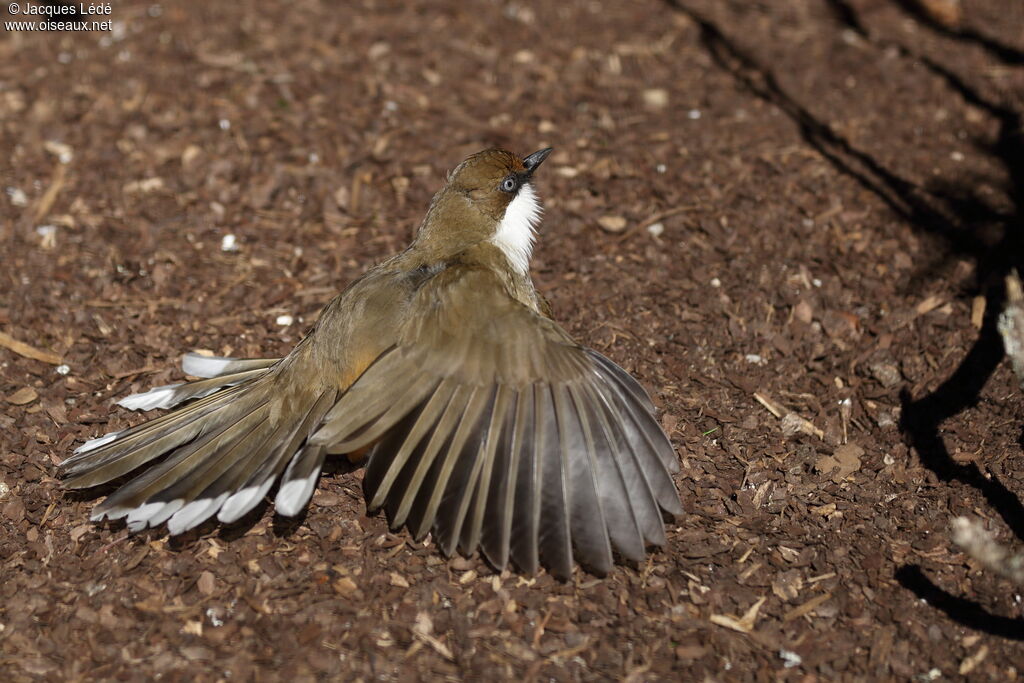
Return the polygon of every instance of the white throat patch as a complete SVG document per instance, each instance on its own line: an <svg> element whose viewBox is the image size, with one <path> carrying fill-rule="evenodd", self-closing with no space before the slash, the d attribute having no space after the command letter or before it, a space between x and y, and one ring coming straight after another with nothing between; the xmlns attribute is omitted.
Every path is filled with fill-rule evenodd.
<svg viewBox="0 0 1024 683"><path fill-rule="evenodd" d="M502 250L513 269L525 276L528 272L535 236L535 228L541 217L542 208L531 184L525 183L507 207L505 214L491 242Z"/></svg>

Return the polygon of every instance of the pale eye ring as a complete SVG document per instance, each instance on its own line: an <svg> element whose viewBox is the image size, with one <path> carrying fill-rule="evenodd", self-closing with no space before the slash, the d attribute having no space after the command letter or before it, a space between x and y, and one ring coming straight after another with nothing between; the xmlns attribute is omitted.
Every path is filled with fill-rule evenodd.
<svg viewBox="0 0 1024 683"><path fill-rule="evenodd" d="M505 192L510 193L514 192L517 189L518 185L517 179L513 176L510 175L503 180L500 186L500 189Z"/></svg>

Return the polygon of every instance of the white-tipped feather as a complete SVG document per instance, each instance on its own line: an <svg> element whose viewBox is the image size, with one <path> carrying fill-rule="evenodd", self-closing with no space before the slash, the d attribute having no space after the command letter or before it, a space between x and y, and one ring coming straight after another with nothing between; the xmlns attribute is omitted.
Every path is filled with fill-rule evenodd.
<svg viewBox="0 0 1024 683"><path fill-rule="evenodd" d="M111 432L87 441L74 450L74 454L84 453L98 448L116 439L124 430Z"/></svg>
<svg viewBox="0 0 1024 683"><path fill-rule="evenodd" d="M287 517L294 517L304 508L311 496L320 472L318 468L303 478L288 480L281 484L275 500L275 508L278 514Z"/></svg>
<svg viewBox="0 0 1024 683"><path fill-rule="evenodd" d="M187 400L203 398L226 387L234 386L243 380L219 384L213 382L213 385L198 391L191 383L166 385L154 388L149 391L130 395L116 403L121 406L133 410L146 411L146 410L171 408Z"/></svg>
<svg viewBox="0 0 1024 683"><path fill-rule="evenodd" d="M129 395L116 403L126 409L142 411L167 408L176 404L176 389L183 384L175 384L159 386L148 391Z"/></svg>
<svg viewBox="0 0 1024 683"><path fill-rule="evenodd" d="M128 515L131 511L131 508L116 508L110 509L100 512L96 512L95 508L90 517L92 521L100 521L104 519L110 520L112 521L122 519Z"/></svg>
<svg viewBox="0 0 1024 683"><path fill-rule="evenodd" d="M491 242L501 249L512 267L521 274L527 274L535 237L535 228L541 217L542 208L531 184L525 183L507 207L505 214Z"/></svg>
<svg viewBox="0 0 1024 683"><path fill-rule="evenodd" d="M184 500L180 499L176 499L167 503L160 509L153 513L148 520L148 526L152 527L156 527L162 524L184 506Z"/></svg>
<svg viewBox="0 0 1024 683"><path fill-rule="evenodd" d="M225 502L218 515L218 520L223 523L233 523L253 509L266 494L276 480L272 476L259 486L250 486L230 496Z"/></svg>
<svg viewBox="0 0 1024 683"><path fill-rule="evenodd" d="M194 352L190 352L183 355L181 366L184 373L192 376L204 378L211 378L234 372L238 359L226 357L205 356Z"/></svg>
<svg viewBox="0 0 1024 683"><path fill-rule="evenodd" d="M173 515L168 522L168 530L171 535L176 535L194 528L215 514L231 493L225 492L214 498L204 498L188 503Z"/></svg>
<svg viewBox="0 0 1024 683"><path fill-rule="evenodd" d="M163 502L154 502L144 504L130 511L126 518L126 523L130 531L134 532L146 528L149 524L149 520L160 512L169 503Z"/></svg>

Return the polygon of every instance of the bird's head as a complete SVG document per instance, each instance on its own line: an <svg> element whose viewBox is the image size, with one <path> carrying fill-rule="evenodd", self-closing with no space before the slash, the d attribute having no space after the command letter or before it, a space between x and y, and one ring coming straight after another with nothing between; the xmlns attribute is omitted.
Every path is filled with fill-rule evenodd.
<svg viewBox="0 0 1024 683"><path fill-rule="evenodd" d="M470 156L449 174L446 185L435 197L417 236L417 242L439 253L453 253L485 241L491 242L503 252L511 267L521 274L527 274L535 233L535 227L541 216L541 207L531 181L533 174L551 152L553 148L545 148L523 158L502 149L488 149Z"/></svg>

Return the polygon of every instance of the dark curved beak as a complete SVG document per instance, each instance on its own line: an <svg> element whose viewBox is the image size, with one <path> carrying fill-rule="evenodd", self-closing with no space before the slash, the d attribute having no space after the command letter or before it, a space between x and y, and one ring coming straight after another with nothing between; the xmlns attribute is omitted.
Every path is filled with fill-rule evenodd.
<svg viewBox="0 0 1024 683"><path fill-rule="evenodd" d="M526 175L527 177L531 176L534 172L552 152L553 148L549 147L535 152L524 158L523 163L526 169Z"/></svg>

